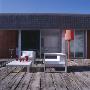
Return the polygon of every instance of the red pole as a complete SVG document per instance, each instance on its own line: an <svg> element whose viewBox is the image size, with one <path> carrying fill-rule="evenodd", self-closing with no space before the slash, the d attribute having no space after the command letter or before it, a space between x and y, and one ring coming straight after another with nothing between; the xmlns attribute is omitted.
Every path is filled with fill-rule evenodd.
<svg viewBox="0 0 90 90"><path fill-rule="evenodd" d="M70 40L68 40L68 61L70 61Z"/></svg>

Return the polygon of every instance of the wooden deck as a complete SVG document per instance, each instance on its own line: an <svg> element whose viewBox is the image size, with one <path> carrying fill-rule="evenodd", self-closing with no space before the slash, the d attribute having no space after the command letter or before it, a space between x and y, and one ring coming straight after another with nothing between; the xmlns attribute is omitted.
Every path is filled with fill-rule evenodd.
<svg viewBox="0 0 90 90"><path fill-rule="evenodd" d="M9 74L4 78L0 81L0 90L90 90L90 71L86 71L84 72L79 72L63 73L46 73L45 72L45 77L43 72L32 73L22 72L14 72Z"/></svg>
<svg viewBox="0 0 90 90"><path fill-rule="evenodd" d="M83 66L82 62L80 65L76 63L74 63L72 62L68 64L70 65L68 68L68 73L45 73L41 71L42 72L38 72L38 71L29 73L25 72L25 69L21 70L21 68L13 68L13 72L12 73L10 68L10 70L8 74L7 75L7 71L6 67L4 67L1 69L0 70L0 90L90 90L90 68L89 64L84 64Z"/></svg>

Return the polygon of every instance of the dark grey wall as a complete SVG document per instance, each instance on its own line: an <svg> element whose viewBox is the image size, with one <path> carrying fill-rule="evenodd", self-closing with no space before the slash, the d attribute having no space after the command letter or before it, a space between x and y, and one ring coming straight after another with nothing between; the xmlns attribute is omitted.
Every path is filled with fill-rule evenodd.
<svg viewBox="0 0 90 90"><path fill-rule="evenodd" d="M0 14L0 29L12 29L10 30L14 29L12 30L17 29L17 30L20 29L26 29L24 30L29 29L29 30L32 29L53 29L51 28L56 29L86 29L90 30L90 15L76 14L42 14L44 13L40 14L28 14L30 13L26 14L22 14L24 13L18 14L20 13L16 14L12 13L13 14L8 13L10 14Z"/></svg>

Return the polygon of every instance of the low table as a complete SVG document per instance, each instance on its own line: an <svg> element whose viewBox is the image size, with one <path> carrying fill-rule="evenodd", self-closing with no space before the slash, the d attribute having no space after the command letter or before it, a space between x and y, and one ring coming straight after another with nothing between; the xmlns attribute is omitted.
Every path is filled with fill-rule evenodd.
<svg viewBox="0 0 90 90"><path fill-rule="evenodd" d="M22 66L27 67L27 72L29 72L29 69L32 63L32 61L20 61L22 62L18 61L13 61L11 62L7 64L6 63L7 70L9 66L10 67L17 66Z"/></svg>

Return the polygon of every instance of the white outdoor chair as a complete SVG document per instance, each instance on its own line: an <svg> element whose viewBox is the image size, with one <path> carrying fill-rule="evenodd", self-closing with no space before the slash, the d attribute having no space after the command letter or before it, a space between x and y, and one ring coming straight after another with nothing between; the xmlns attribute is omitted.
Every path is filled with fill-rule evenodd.
<svg viewBox="0 0 90 90"><path fill-rule="evenodd" d="M21 58L25 58L25 56L28 56L28 60L32 60L32 62L33 64L36 58L36 54L35 51L22 51L22 55Z"/></svg>
<svg viewBox="0 0 90 90"><path fill-rule="evenodd" d="M67 65L66 54L60 53L44 53L44 73L46 71L45 68L48 67L65 67L65 72L67 72ZM57 57L53 59L54 58L50 58L54 56L55 56ZM49 55L49 59L48 57Z"/></svg>

